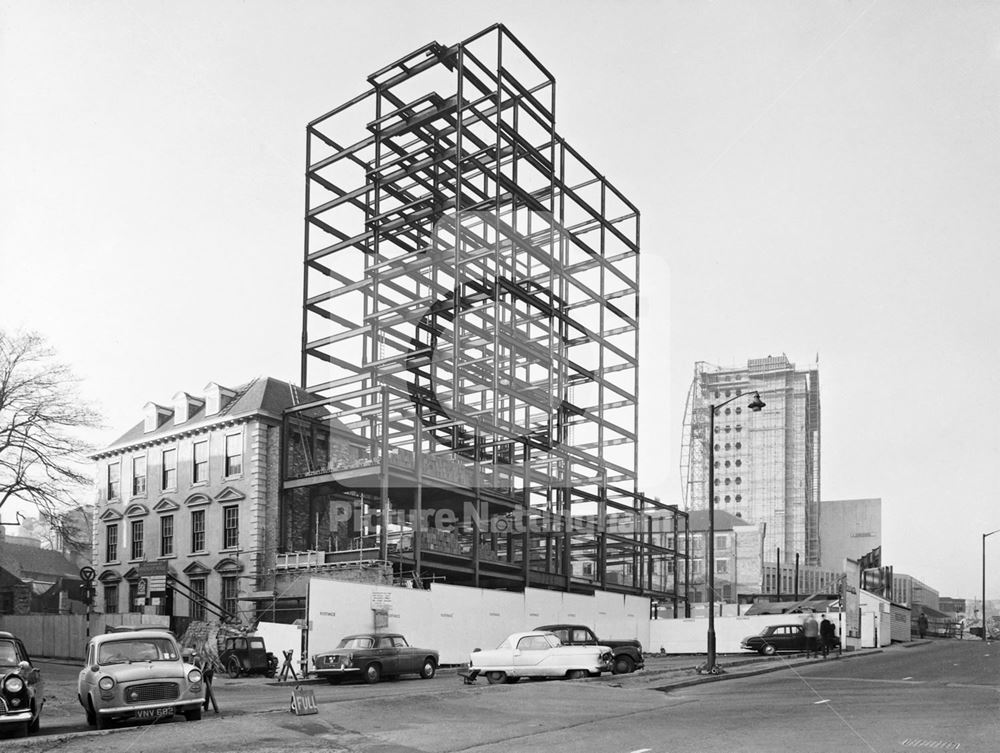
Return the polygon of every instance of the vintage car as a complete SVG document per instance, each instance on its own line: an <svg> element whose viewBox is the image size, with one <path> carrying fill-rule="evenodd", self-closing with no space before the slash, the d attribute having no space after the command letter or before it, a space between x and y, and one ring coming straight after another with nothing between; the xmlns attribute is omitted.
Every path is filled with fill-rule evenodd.
<svg viewBox="0 0 1000 753"><path fill-rule="evenodd" d="M229 676L235 679L242 675L263 675L270 678L275 676L278 664L277 658L271 653L266 650L264 639L258 636L231 636L225 638L223 649L219 654L219 662L226 670Z"/></svg>
<svg viewBox="0 0 1000 753"><path fill-rule="evenodd" d="M611 648L614 656L613 674L625 674L644 668L644 659L641 643L635 639L599 639L588 626L574 624L554 624L537 627L533 630L551 632L558 637L563 645L602 645Z"/></svg>
<svg viewBox="0 0 1000 753"><path fill-rule="evenodd" d="M807 648L805 635L801 624L795 623L767 626L758 634L745 637L741 642L741 649L755 651L764 655L772 655L778 652L805 652ZM839 647L839 638L835 637L833 648Z"/></svg>
<svg viewBox="0 0 1000 753"><path fill-rule="evenodd" d="M313 674L325 678L334 685L346 677L359 677L368 683L376 683L384 676L396 676L404 674L417 674L424 679L430 679L435 675L439 660L438 651L409 646L403 635L391 633L366 633L347 636L341 640L334 650L315 653L312 657Z"/></svg>
<svg viewBox="0 0 1000 753"><path fill-rule="evenodd" d="M462 673L467 681L474 681L478 675L484 675L491 685L502 682L515 683L522 677L537 678L565 678L574 679L598 675L613 669L613 652L609 647L600 645L564 645L555 634L543 631L513 633L495 649L483 651L477 649L471 654L469 671Z"/></svg>
<svg viewBox="0 0 1000 753"><path fill-rule="evenodd" d="M110 727L114 721L130 719L155 721L181 713L188 721L201 720L204 689L201 670L183 660L180 647L172 635L161 630L123 632L99 635L91 639L87 647L86 665L80 673L78 681L78 699L86 714L87 723L100 729Z"/></svg>
<svg viewBox="0 0 1000 753"><path fill-rule="evenodd" d="M22 641L9 632L0 632L0 731L12 729L16 736L38 731L44 698L43 685L39 669L34 667Z"/></svg>

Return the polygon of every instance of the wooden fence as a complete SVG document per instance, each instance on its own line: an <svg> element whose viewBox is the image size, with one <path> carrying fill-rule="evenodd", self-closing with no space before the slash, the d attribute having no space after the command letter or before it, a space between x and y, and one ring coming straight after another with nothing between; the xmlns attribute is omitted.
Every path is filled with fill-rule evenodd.
<svg viewBox="0 0 1000 753"><path fill-rule="evenodd" d="M73 614L0 615L0 630L12 633L23 641L30 655L37 658L64 659L84 661L88 637L106 632L106 626L119 625L152 625L169 627L169 617L131 613L119 614L93 614L89 616Z"/></svg>

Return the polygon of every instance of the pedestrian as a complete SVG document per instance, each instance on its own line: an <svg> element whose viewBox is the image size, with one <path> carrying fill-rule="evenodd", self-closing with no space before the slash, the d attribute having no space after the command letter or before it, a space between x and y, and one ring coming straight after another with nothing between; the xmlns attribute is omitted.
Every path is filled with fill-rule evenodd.
<svg viewBox="0 0 1000 753"><path fill-rule="evenodd" d="M204 695L203 710L207 711L211 702L215 714L219 714L219 709L214 694L213 688L214 670L214 664L210 657L200 657L196 654L194 658L196 664L202 672L204 687Z"/></svg>
<svg viewBox="0 0 1000 753"><path fill-rule="evenodd" d="M835 636L836 628L833 622L828 619L826 614L823 614L820 624L820 641L824 659L828 657L829 651L834 647L836 638Z"/></svg>
<svg viewBox="0 0 1000 753"><path fill-rule="evenodd" d="M918 628L919 636L922 640L924 638L927 632L928 626L928 619L925 613L921 612L918 618Z"/></svg>
<svg viewBox="0 0 1000 753"><path fill-rule="evenodd" d="M818 641L819 635L819 625L813 613L808 613L803 623L803 632L805 637L807 658L814 656L819 657Z"/></svg>

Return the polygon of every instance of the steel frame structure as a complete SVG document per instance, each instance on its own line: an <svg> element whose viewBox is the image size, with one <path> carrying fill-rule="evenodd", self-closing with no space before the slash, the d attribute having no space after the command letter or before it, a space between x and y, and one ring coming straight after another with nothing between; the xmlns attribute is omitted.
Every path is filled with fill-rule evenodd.
<svg viewBox="0 0 1000 753"><path fill-rule="evenodd" d="M288 411L285 422L284 505L310 504L310 519L320 520L330 500L356 501L388 522L396 510L410 511L409 523L365 526L355 534L380 529L378 559L391 559L418 579L444 574L452 582L508 587L541 586L583 591L599 587L676 599L680 588L665 564L678 555L677 510L643 496L638 489L639 210L555 131L555 78L503 25L495 25L451 47L431 42L368 76L366 91L311 122L307 127L306 204L300 384L318 399ZM439 526L422 524L429 509L467 512L445 546Z"/></svg>

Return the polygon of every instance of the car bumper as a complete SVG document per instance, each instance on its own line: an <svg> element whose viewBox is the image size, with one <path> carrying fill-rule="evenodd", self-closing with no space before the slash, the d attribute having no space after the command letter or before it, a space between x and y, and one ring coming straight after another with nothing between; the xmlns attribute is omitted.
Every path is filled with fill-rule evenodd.
<svg viewBox="0 0 1000 753"><path fill-rule="evenodd" d="M330 668L314 669L313 674L319 677L337 677L352 676L361 672L361 667L332 667Z"/></svg>
<svg viewBox="0 0 1000 753"><path fill-rule="evenodd" d="M0 726L7 724L23 724L32 720L33 716L30 709L26 709L22 711L10 711L5 714L0 714Z"/></svg>
<svg viewBox="0 0 1000 753"><path fill-rule="evenodd" d="M196 700L189 699L140 704L130 704L126 706L115 706L103 707L95 709L97 714L103 716L133 716L142 711L148 711L173 707L179 712L186 710L192 710L203 705L204 700L200 698Z"/></svg>

